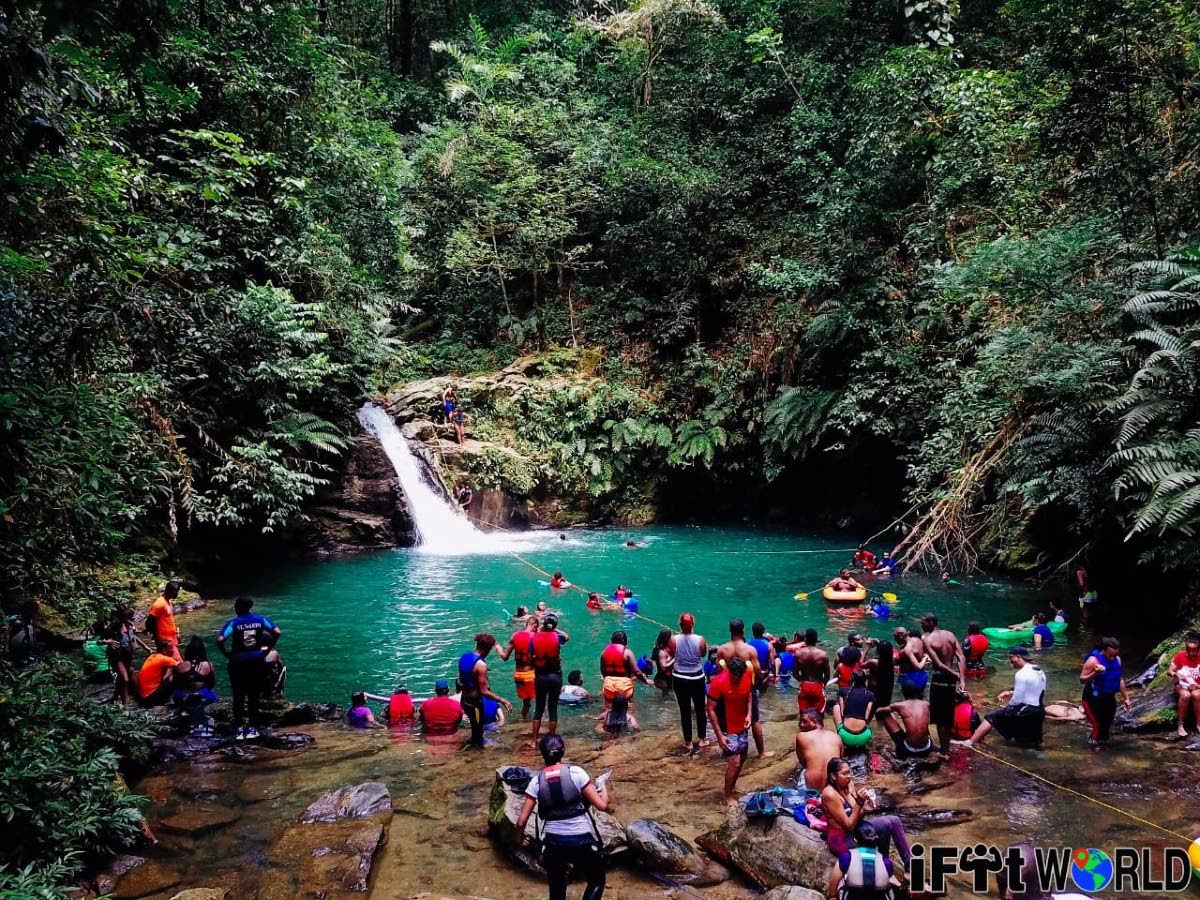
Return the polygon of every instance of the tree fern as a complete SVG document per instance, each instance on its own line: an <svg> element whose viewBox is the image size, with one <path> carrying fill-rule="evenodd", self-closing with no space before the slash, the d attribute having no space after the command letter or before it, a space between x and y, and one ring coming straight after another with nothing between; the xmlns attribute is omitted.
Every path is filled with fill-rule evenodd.
<svg viewBox="0 0 1200 900"><path fill-rule="evenodd" d="M1129 539L1141 535L1155 541L1143 557L1166 566L1191 566L1200 559L1200 548L1194 539L1200 525L1200 430L1195 426L1200 419L1200 275L1190 261L1170 260L1137 266L1135 272L1154 283L1125 303L1124 309L1138 328L1130 334L1129 352L1137 364L1125 390L1109 407L1119 418L1115 449L1106 465L1115 472L1114 496L1132 505L1132 520L1127 529Z"/></svg>

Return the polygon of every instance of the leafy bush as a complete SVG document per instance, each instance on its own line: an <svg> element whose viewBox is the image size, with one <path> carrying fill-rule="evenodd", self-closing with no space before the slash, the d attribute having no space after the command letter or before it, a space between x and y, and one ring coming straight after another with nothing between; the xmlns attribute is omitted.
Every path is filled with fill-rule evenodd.
<svg viewBox="0 0 1200 900"><path fill-rule="evenodd" d="M125 792L118 770L121 758L144 759L157 726L146 713L95 703L78 690L79 668L76 662L52 657L27 670L0 669L0 861L9 884L36 886L62 880L84 862L100 858L129 846L141 831L140 799Z"/></svg>

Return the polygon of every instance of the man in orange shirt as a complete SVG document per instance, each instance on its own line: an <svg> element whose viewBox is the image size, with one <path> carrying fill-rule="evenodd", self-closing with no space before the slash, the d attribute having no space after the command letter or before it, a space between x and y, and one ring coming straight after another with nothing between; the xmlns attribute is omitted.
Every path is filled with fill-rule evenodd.
<svg viewBox="0 0 1200 900"><path fill-rule="evenodd" d="M747 661L738 655L727 661L725 671L717 675L709 685L707 711L716 739L727 762L724 783L724 798L727 805L738 802L734 790L738 777L747 757L751 724L751 706L754 678L748 671Z"/></svg>
<svg viewBox="0 0 1200 900"><path fill-rule="evenodd" d="M174 618L173 602L179 593L181 586L178 581L167 581L162 594L151 606L146 621L145 630L153 636L156 642L166 642L169 646L167 651L177 662L182 660L179 649L179 632Z"/></svg>
<svg viewBox="0 0 1200 900"><path fill-rule="evenodd" d="M156 644L157 650L149 656L137 674L136 679L138 697L140 704L147 708L164 704L170 699L173 691L172 678L175 668L180 663L174 656L170 655L171 647L166 641L158 640Z"/></svg>

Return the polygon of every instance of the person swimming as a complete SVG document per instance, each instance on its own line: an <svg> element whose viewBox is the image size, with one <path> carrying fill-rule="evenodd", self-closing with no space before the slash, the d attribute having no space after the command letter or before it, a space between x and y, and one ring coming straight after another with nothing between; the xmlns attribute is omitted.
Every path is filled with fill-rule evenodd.
<svg viewBox="0 0 1200 900"><path fill-rule="evenodd" d="M563 589L570 586L570 583L566 580L561 571L555 571L551 578L550 585L551 589Z"/></svg>

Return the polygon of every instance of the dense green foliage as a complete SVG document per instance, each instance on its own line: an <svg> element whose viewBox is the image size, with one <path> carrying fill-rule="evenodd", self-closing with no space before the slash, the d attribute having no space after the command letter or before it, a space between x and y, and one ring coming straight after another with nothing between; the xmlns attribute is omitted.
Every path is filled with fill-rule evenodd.
<svg viewBox="0 0 1200 900"><path fill-rule="evenodd" d="M140 833L142 819L136 798L126 792L117 769L120 758L139 758L156 726L145 713L129 713L116 705L98 705L78 692L79 664L54 658L43 660L36 668L19 671L0 669L0 894L7 896L52 896L53 881L69 876L79 863L122 849Z"/></svg>
<svg viewBox="0 0 1200 900"><path fill-rule="evenodd" d="M218 0L65 4L24 0L6 9L3 43L4 189L0 266L4 298L0 473L4 583L28 592L86 593L86 568L130 549L130 537L229 526L279 527L297 516L344 444L352 404L373 386L410 375L489 365L552 344L601 347L612 392L634 391L639 410L601 419L608 444L584 447L565 433L562 470L504 477L602 480L646 455L659 475L710 469L716 484L799 471L817 454L874 462L885 445L908 472L886 499L924 503L910 557L972 562L980 550L1016 565L1043 521L1056 524L1050 560L1073 556L1106 530L1153 536L1144 549L1171 564L1190 558L1160 539L1191 538L1193 447L1188 304L1175 304L1168 324L1123 303L1141 288L1131 265L1182 254L1196 242L1198 25L1184 3L1143 0L987 4L645 0L561 9L535 2L462 8L408 0L249 4ZM531 420L554 424L563 409L527 410ZM1174 401L1171 418L1145 411Z"/></svg>
<svg viewBox="0 0 1200 900"><path fill-rule="evenodd" d="M775 503L806 511L808 472L889 509L915 508L904 546L910 560L966 567L983 558L1044 570L1122 545L1165 568L1193 569L1200 553L1200 276L1196 275L1200 194L1200 19L1184 0L1008 0L998 3L730 0L614 0L577 4L437 4L418 0L6 0L0 13L0 596L41 601L72 625L92 619L122 595L113 561L139 573L188 537L288 525L332 472L364 395L409 377L487 369L553 346L597 350L604 384L566 385L535 401L478 402L481 436L509 438L523 455L473 459L477 483L601 498L613 516L673 484L690 485L693 506L775 480ZM106 711L80 736L65 724L78 708L48 709L38 680L11 687L4 728L39 722L89 772L86 809L129 825L122 804L99 787L113 765L93 737L125 726ZM4 820L39 837L18 864L47 865L53 853L102 848L109 834L58 832L27 788L50 775L6 769ZM71 865L38 870L61 880Z"/></svg>

